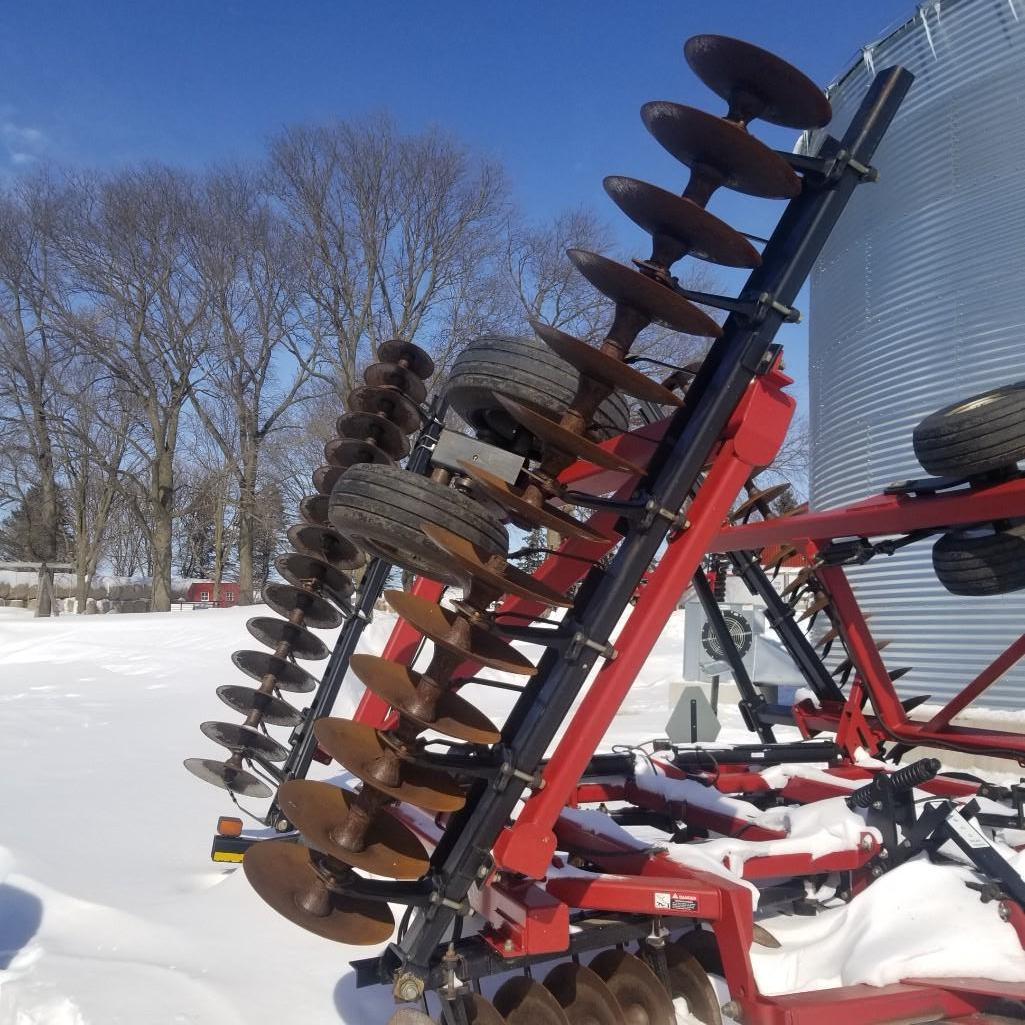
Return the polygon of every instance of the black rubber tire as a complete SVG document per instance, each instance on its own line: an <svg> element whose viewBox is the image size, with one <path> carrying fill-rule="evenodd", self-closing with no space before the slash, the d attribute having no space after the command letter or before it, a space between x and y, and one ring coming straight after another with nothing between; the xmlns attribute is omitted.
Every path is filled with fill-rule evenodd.
<svg viewBox="0 0 1025 1025"><path fill-rule="evenodd" d="M501 520L462 492L401 468L357 463L341 475L330 497L329 518L334 526L372 554L386 559L396 565L446 583L461 583L451 565L451 559L439 550L420 529L423 524L437 525L459 535L490 554L507 554L509 537Z"/></svg>
<svg viewBox="0 0 1025 1025"><path fill-rule="evenodd" d="M1025 382L1020 382L975 395L943 408L922 420L913 432L914 451L922 466L932 475L943 477L973 477L995 470L1012 467L1025 458Z"/></svg>
<svg viewBox="0 0 1025 1025"><path fill-rule="evenodd" d="M947 532L936 541L933 548L933 566L938 578L945 589L956 595L969 596L994 596L1025 589L1025 523L998 531L987 528L974 528Z"/></svg>
<svg viewBox="0 0 1025 1025"><path fill-rule="evenodd" d="M511 420L495 398L497 393L556 416L563 414L577 390L578 373L537 338L488 335L471 341L456 357L442 391L458 415L475 431L508 439L514 430ZM591 433L596 440L602 441L629 430L630 407L623 396L613 393L604 401L596 412Z"/></svg>

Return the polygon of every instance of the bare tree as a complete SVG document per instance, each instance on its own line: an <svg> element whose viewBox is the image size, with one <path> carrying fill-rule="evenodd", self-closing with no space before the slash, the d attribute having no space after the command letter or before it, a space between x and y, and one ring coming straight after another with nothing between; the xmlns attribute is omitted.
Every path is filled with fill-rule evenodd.
<svg viewBox="0 0 1025 1025"><path fill-rule="evenodd" d="M590 210L578 209L560 214L550 221L526 227L512 222L508 232L505 260L508 283L519 305L520 331L524 313L587 341L600 342L612 321L614 305L589 283L576 269L566 252L573 247L607 254L612 248L610 230ZM632 354L654 362L642 363L637 368L663 378L670 372L658 364L684 365L701 356L707 347L706 340L683 335L654 324L643 332L632 348ZM685 267L685 287L701 291L715 291L714 278L702 264Z"/></svg>
<svg viewBox="0 0 1025 1025"><path fill-rule="evenodd" d="M196 233L199 213L194 182L182 173L157 166L123 171L110 177L81 179L76 213L64 222L60 244L73 270L76 300L65 307L65 323L91 361L107 371L109 392L129 392L138 404L140 418L146 429L144 437L128 439L144 467L143 475L120 474L122 493L147 533L153 579L151 609L159 611L170 609L173 520L175 516L175 455L184 409L198 378L200 361L208 346L207 299L196 265Z"/></svg>
<svg viewBox="0 0 1025 1025"><path fill-rule="evenodd" d="M459 144L437 131L403 136L389 119L383 118L289 129L273 141L270 152L271 188L289 214L299 246L312 334L333 338L329 381L342 398L357 384L361 367L375 357L378 344L393 336L415 341L446 358L454 309L467 309L474 282L493 274L506 211L506 190L503 175L494 164L473 159Z"/></svg>
<svg viewBox="0 0 1025 1025"><path fill-rule="evenodd" d="M505 261L509 281L523 313L583 339L595 340L607 322L608 303L575 268L565 253L571 247L604 252L611 247L611 236L608 228L590 210L578 209L558 215L550 222L530 226L511 224L508 234Z"/></svg>
<svg viewBox="0 0 1025 1025"><path fill-rule="evenodd" d="M128 469L127 458L129 439L134 427L129 404L117 399L105 402L101 416L97 408L97 400L102 391L88 366L79 365L69 380L65 414L57 429L55 447L59 458L61 483L70 526L71 542L71 560L75 568L76 582L76 607L79 614L84 613L92 581L104 553L111 517L116 505L120 488L119 479Z"/></svg>
<svg viewBox="0 0 1025 1025"><path fill-rule="evenodd" d="M54 424L61 418L64 395L61 378L70 359L68 346L54 324L53 305L64 291L63 265L52 248L52 223L64 201L61 188L45 175L19 181L10 193L0 197L0 415L5 443L3 452L8 472L14 480L21 476L21 495L32 490L32 529L26 556L34 560L53 561L58 557L60 544L60 501L54 445ZM39 615L49 615L49 593L41 587Z"/></svg>
<svg viewBox="0 0 1025 1025"><path fill-rule="evenodd" d="M257 490L262 450L272 432L296 430L297 407L309 398L309 383L320 358L319 338L303 329L300 305L300 281L294 234L289 233L250 174L238 169L213 175L205 184L198 264L209 296L212 331L205 381L191 396L197 413L237 478L237 534L240 604L252 603L254 585L254 541L258 526Z"/></svg>

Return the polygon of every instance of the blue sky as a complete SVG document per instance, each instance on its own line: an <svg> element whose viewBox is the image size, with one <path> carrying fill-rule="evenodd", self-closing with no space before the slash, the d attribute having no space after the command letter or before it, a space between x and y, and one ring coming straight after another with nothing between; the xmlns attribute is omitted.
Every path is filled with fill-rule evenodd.
<svg viewBox="0 0 1025 1025"><path fill-rule="evenodd" d="M605 197L600 184L605 174L627 174L680 190L687 175L645 132L637 112L643 101L668 98L722 113L723 103L696 80L682 59L682 42L697 32L718 32L748 39L788 58L823 86L848 64L859 47L914 11L911 0L718 0L714 3L508 0L504 3L319 0L133 0L11 0L5 6L0 45L0 173L10 175L43 159L94 167L154 159L187 166L259 157L266 139L281 126L387 109L409 130L437 123L506 166L519 204L531 216L544 217L571 206L588 205L609 221L627 252L646 256L645 241ZM719 192L710 209L737 226L764 234L778 215L779 205ZM804 331L799 326L785 332L790 364L803 383ZM794 134L757 125L754 130L773 145L790 148Z"/></svg>

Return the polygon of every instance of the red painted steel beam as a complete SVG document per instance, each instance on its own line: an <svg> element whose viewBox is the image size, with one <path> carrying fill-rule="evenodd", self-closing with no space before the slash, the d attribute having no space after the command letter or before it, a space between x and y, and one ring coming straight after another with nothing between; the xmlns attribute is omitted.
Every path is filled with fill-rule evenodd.
<svg viewBox="0 0 1025 1025"><path fill-rule="evenodd" d="M530 797L516 822L500 836L494 848L499 866L537 878L542 877L554 851L554 824L572 795L592 756L607 731L707 550L711 539L755 467L769 465L783 441L795 408L795 400L778 389L779 382L789 379L769 373L752 384L724 432L726 437L687 512L688 522L684 529L672 538L615 642L615 658L604 662L544 771L544 786Z"/></svg>
<svg viewBox="0 0 1025 1025"><path fill-rule="evenodd" d="M548 892L572 907L644 915L661 915L715 921L721 916L720 886L710 881L710 876L702 880L696 872L691 877L661 876L646 877L640 876L576 873L568 870L564 873L552 875L545 884Z"/></svg>
<svg viewBox="0 0 1025 1025"><path fill-rule="evenodd" d="M422 635L413 627L399 617L382 652L382 658L410 665L422 640ZM388 723L390 715L390 707L380 697L365 689L353 718L358 722L378 728L384 728ZM410 592L431 602L439 601L444 589L443 585L427 578L417 577L414 581Z"/></svg>
<svg viewBox="0 0 1025 1025"><path fill-rule="evenodd" d="M834 538L888 536L924 529L941 528L1025 516L1025 477L989 487L927 496L877 495L863 501L837 510L797 515L721 529L711 543L709 551L722 552L760 549L768 545L830 540Z"/></svg>
<svg viewBox="0 0 1025 1025"><path fill-rule="evenodd" d="M949 725L952 719L969 705L990 686L1002 676L1025 655L1025 634L1023 634L1002 653L957 695L929 720L924 729L935 730Z"/></svg>
<svg viewBox="0 0 1025 1025"><path fill-rule="evenodd" d="M973 1014L992 1002L983 998L957 993L930 985L895 984L882 987L860 985L773 997L761 997L749 1003L743 1003L745 1025L824 1025L889 1025L896 1022L940 1022L944 1019Z"/></svg>
<svg viewBox="0 0 1025 1025"><path fill-rule="evenodd" d="M563 953L569 946L569 907L555 895L531 881L499 880L471 890L469 896L470 905L486 919L490 927L481 933L483 939L504 957Z"/></svg>

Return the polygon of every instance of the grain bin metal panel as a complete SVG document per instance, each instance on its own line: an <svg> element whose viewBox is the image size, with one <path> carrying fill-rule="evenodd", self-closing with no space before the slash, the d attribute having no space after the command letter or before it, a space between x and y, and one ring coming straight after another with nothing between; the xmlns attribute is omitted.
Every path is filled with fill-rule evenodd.
<svg viewBox="0 0 1025 1025"><path fill-rule="evenodd" d="M916 74L915 84L875 157L881 181L857 191L812 275L810 328L811 498L814 508L825 509L856 500L898 479L923 475L910 445L913 426L935 408L995 385L1025 379L1025 0L943 0L923 5L913 19L863 51L862 58L830 89L835 115L830 131L839 137L876 70L900 63ZM940 588L931 569L931 542L923 542L851 573L862 605L874 611L873 635L895 639L885 658L890 667L915 666L901 685L904 694L928 693L940 700L952 695L1025 628L1025 593L993 599L959 599ZM1025 668L1019 667L985 699L987 705L1025 708ZM819 143L814 135L804 142L813 152Z"/></svg>

